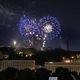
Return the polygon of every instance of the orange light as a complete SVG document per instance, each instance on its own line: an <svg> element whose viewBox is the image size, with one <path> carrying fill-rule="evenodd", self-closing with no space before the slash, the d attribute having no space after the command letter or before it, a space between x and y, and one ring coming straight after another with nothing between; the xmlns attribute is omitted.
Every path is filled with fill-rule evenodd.
<svg viewBox="0 0 80 80"><path fill-rule="evenodd" d="M64 60L65 63L71 63L71 60Z"/></svg>

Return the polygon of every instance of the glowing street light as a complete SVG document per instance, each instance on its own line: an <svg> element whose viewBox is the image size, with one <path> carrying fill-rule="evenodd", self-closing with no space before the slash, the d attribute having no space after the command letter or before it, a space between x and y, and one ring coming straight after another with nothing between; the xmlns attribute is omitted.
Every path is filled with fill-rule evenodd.
<svg viewBox="0 0 80 80"><path fill-rule="evenodd" d="M17 42L15 41L13 41L14 48L16 46Z"/></svg>

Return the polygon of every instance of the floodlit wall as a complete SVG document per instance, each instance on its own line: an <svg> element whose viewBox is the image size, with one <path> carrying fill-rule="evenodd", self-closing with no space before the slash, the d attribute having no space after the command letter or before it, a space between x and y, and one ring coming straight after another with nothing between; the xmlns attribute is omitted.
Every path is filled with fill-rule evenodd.
<svg viewBox="0 0 80 80"><path fill-rule="evenodd" d="M0 70L3 70L9 67L13 67L19 69L20 70L28 68L31 69L36 69L35 61L33 60L3 60L1 61L0 62ZM75 71L79 73L80 71L80 63L70 63L56 62L45 62L45 66L44 67L49 70L52 70L52 72L55 72L55 69L58 67L68 68L70 71Z"/></svg>
<svg viewBox="0 0 80 80"><path fill-rule="evenodd" d="M9 67L13 67L19 69L19 70L27 68L34 69L35 69L35 61L33 60L4 60L0 61L0 68L1 70L5 69Z"/></svg>
<svg viewBox="0 0 80 80"><path fill-rule="evenodd" d="M52 70L52 72L55 72L55 69L58 67L68 68L70 71L75 71L79 73L80 71L80 63L69 63L57 62L46 62L45 64L45 68L49 69L47 70Z"/></svg>

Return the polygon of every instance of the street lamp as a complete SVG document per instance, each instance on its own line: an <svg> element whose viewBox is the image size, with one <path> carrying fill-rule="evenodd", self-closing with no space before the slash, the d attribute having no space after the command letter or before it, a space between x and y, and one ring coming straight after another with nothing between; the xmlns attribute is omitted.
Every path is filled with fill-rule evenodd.
<svg viewBox="0 0 80 80"><path fill-rule="evenodd" d="M16 46L17 42L15 41L13 41L14 48Z"/></svg>

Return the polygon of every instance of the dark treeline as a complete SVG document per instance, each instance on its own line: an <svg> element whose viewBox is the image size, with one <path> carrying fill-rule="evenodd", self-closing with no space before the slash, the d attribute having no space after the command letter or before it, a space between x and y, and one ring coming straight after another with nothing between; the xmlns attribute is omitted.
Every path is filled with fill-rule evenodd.
<svg viewBox="0 0 80 80"><path fill-rule="evenodd" d="M44 64L44 62L49 61L57 62L61 62L62 60L62 58L63 56L69 58L72 56L75 56L76 54L80 54L80 51L72 51L60 49L56 48L58 49L51 50L39 51L32 48L27 49L25 48L20 48L16 49L12 47L0 47L0 52L2 52L2 54L7 54L10 56L6 59L11 60L35 60L36 62L37 63ZM32 52L32 56L30 57L25 57L26 54L24 54L25 53L27 53L27 51L31 51ZM22 56L16 53L20 51L21 51L23 52L23 55L24 56Z"/></svg>

